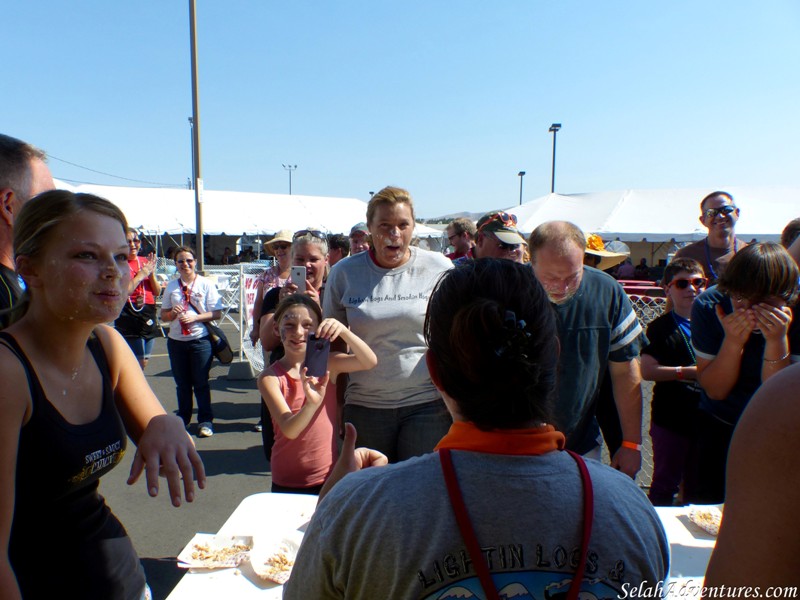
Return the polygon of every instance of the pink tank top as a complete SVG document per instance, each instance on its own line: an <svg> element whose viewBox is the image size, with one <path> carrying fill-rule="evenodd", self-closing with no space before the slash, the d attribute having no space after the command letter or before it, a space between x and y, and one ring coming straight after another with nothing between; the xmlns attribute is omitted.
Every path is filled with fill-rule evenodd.
<svg viewBox="0 0 800 600"><path fill-rule="evenodd" d="M320 485L324 482L331 470L336 456L336 444L334 434L334 424L336 417L336 389L334 381L329 381L323 403L305 430L296 439L289 439L285 437L278 426L274 425L274 443L271 462L273 482L280 486L302 488ZM270 365L278 378L281 390L292 413L296 414L306 402L301 380L292 378L277 362Z"/></svg>

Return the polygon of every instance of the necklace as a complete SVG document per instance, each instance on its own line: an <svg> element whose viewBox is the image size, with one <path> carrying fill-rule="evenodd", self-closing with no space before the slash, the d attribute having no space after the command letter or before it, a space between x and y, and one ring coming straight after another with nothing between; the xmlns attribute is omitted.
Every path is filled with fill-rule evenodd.
<svg viewBox="0 0 800 600"><path fill-rule="evenodd" d="M696 365L696 357L692 346L683 330L683 328L678 320L674 311L671 311L672 318L680 335L683 340L686 347L691 357L692 365Z"/></svg>
<svg viewBox="0 0 800 600"><path fill-rule="evenodd" d="M142 280L135 289L133 294L129 295L128 299L131 309L135 312L140 312L144 309L145 303L145 299L144 280ZM141 294L141 306L137 307L132 300L132 296L137 292ZM141 269L141 264L137 256L136 260L139 270L135 271L131 268L129 262L129 268L132 280Z"/></svg>
<svg viewBox="0 0 800 600"><path fill-rule="evenodd" d="M711 280L715 282L718 278L717 274L713 266L713 263L710 252L710 247L708 241L708 236L705 239L705 250L706 258L709 270L709 274L711 275ZM734 236L733 253L735 254L738 249L738 241Z"/></svg>

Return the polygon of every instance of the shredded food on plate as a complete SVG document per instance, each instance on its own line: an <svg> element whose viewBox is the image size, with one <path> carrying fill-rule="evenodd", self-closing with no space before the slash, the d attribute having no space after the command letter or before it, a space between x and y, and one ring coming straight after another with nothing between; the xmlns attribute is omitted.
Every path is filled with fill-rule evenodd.
<svg viewBox="0 0 800 600"><path fill-rule="evenodd" d="M722 517L722 513L720 509L715 506L704 508L693 508L688 515L691 521L709 533L715 536L718 535Z"/></svg>
<svg viewBox="0 0 800 600"><path fill-rule="evenodd" d="M279 551L268 558L264 564L269 568L259 573L261 577L280 584L284 584L289 578L294 561L290 560L285 553Z"/></svg>
<svg viewBox="0 0 800 600"><path fill-rule="evenodd" d="M240 559L250 550L249 546L242 544L238 544L222 547L216 547L212 548L209 544L194 544L194 550L191 555L192 559L204 563L221 564L226 563L235 562L237 558Z"/></svg>

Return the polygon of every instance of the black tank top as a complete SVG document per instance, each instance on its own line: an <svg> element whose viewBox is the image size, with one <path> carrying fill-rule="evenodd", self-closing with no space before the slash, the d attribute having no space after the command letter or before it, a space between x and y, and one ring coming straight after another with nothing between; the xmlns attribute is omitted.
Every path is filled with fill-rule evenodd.
<svg viewBox="0 0 800 600"><path fill-rule="evenodd" d="M140 599L145 583L143 571L125 529L111 512L98 492L99 478L122 460L127 444L127 436L115 403L106 356L98 339L92 335L87 345L101 373L103 393L101 412L95 421L80 425L70 424L48 400L31 364L14 338L5 332L0 332L0 341L15 353L25 369L32 402L30 421L21 428L16 467L15 507L9 549L9 557L23 595L27 598L72 597L114 599Z"/></svg>

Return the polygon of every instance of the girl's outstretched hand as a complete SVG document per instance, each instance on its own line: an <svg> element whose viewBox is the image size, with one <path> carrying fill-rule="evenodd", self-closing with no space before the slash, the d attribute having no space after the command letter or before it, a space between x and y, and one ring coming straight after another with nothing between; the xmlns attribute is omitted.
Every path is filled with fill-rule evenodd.
<svg viewBox="0 0 800 600"><path fill-rule="evenodd" d="M301 371L301 379L307 402L311 403L312 405L317 406L321 404L324 398L329 378L329 371L322 377L318 378L307 375L308 368L304 366Z"/></svg>
<svg viewBox="0 0 800 600"><path fill-rule="evenodd" d="M194 499L194 479L196 475L198 488L205 489L206 479L203 463L190 436L186 431L181 419L177 416L164 414L153 417L148 424L140 438L127 483L132 486L145 471L148 493L153 497L157 496L159 489L159 475L166 477L173 506L177 507L181 505L181 480L186 501L191 503Z"/></svg>

